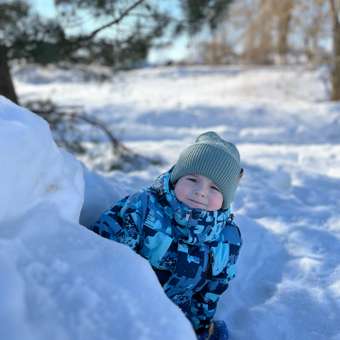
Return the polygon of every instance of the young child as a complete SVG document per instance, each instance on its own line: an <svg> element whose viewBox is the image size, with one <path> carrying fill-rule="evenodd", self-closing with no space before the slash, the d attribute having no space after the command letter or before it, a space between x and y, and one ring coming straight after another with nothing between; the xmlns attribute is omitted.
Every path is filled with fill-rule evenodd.
<svg viewBox="0 0 340 340"><path fill-rule="evenodd" d="M192 324L199 339L227 339L227 329L223 321L213 321L219 297L228 287L229 281L235 277L235 265L242 242L239 229L233 220L233 216L230 211L230 206L243 171L240 166L240 156L236 147L213 132L207 132L200 135L193 144L187 147L180 155L175 165L167 172L162 175L149 187L122 199L109 210L103 213L91 230L106 238L126 244L149 261L167 295L185 314Z"/></svg>

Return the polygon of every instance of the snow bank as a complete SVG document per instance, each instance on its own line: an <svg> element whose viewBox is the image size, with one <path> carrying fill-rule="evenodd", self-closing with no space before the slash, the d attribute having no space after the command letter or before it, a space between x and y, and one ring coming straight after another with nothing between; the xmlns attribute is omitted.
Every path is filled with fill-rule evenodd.
<svg viewBox="0 0 340 340"><path fill-rule="evenodd" d="M1 180L0 203L0 222L14 218L28 211L37 205L49 203L55 207L63 218L70 221L76 221L79 217L79 212L83 202L83 181L81 169L78 162L73 159L70 155L58 149L51 137L48 125L45 121L28 111L14 105L2 97L0 103L0 136L1 140L0 147Z"/></svg>
<svg viewBox="0 0 340 340"><path fill-rule="evenodd" d="M176 306L167 299L148 263L125 246L98 237L78 223L84 195L84 183L82 167L73 157L59 149L53 141L47 123L37 116L0 97L0 271L1 280L0 329L1 338L9 340L66 340L145 339L195 339L194 334L189 323Z"/></svg>

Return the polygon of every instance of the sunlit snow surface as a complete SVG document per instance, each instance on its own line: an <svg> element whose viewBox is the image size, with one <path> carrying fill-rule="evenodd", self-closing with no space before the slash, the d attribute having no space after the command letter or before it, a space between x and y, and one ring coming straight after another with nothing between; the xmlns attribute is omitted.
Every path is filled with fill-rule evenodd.
<svg viewBox="0 0 340 340"><path fill-rule="evenodd" d="M301 67L252 68L230 67L193 67L148 69L118 74L112 80L101 83L86 81L77 73L51 69L16 72L16 83L21 100L52 98L59 104L83 105L87 113L106 121L118 137L138 152L163 158L168 163L161 167L152 166L141 172L130 173L114 172L104 180L85 168L85 203L81 216L81 224L91 223L110 202L151 182L153 178L173 164L179 152L200 133L207 130L214 130L238 145L246 172L236 197L234 211L245 241L239 258L238 274L221 300L217 315L228 323L232 339L340 340L340 104L327 101L327 86L324 70L308 70ZM15 196L5 210L10 222L0 229L1 253L1 277L5 277L1 284L13 295L0 306L0 316L7 318L6 329L14 322L22 324L21 332L47 334L41 318L60 332L59 340L65 335L94 340L95 331L101 332L102 339L107 339L117 323L108 324L110 304L114 304L115 296L103 302L101 286L109 287L105 281L110 278L114 287L125 281L129 302L142 291L149 307L135 315L147 329L152 304L156 313L158 306L151 292L157 286L149 272L145 279L127 281L141 267L140 272L148 270L136 256L125 257L124 278L119 280L115 274L120 263L117 253L128 252L125 248L95 237L74 222L82 197L81 181L75 174L78 164L59 155L73 170L60 173L62 166L52 163L37 165L35 169L50 169L60 175L60 181L65 181L66 192L51 203L65 205L70 212L63 215L58 206L50 218L52 227L44 228L49 215L49 196L35 194L41 205L20 196L21 190L27 194L32 190L24 179L22 190L19 185L21 172L6 182L8 187L13 180ZM31 168L21 142L15 143L12 151L3 151L1 130L1 162L21 149L22 168L28 169L27 179L37 176ZM67 298L60 286L83 287L83 281L86 287L78 294L86 312L82 315L79 301L72 294ZM119 302L128 323L133 314ZM86 328L75 328L74 323L92 320ZM70 227L60 226L60 219L69 219ZM59 239L59 232L64 242L59 246L51 241ZM184 335L185 324L180 320L179 332ZM67 317L72 309L79 320ZM52 271L49 276L39 266ZM64 203L69 194L71 203ZM169 305L159 302L163 309ZM1 193L2 202L7 195ZM38 218L40 223L31 224ZM31 262L37 266L30 269ZM68 186L65 177L71 182Z"/></svg>
<svg viewBox="0 0 340 340"><path fill-rule="evenodd" d="M84 177L81 164L70 155L58 149L51 137L47 124L40 118L0 97L0 241L0 338L6 340L49 340L167 339L195 339L194 334L189 323L177 307L168 300L147 261L134 253L127 247L98 237L78 223L84 199L84 178L87 180L86 193L91 194L91 182L96 181L98 199L102 181L87 171ZM103 192L109 192L103 185ZM92 204L91 209L95 210L96 205Z"/></svg>

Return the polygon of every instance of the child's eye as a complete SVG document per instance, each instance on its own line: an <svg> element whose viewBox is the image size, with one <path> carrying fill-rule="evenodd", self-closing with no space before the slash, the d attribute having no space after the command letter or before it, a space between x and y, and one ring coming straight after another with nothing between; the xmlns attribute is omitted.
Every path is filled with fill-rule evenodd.
<svg viewBox="0 0 340 340"><path fill-rule="evenodd" d="M187 180L194 182L198 181L194 178L190 177L189 177L188 176Z"/></svg>
<svg viewBox="0 0 340 340"><path fill-rule="evenodd" d="M217 187L213 186L211 186L212 189L217 191L220 192L220 191Z"/></svg>

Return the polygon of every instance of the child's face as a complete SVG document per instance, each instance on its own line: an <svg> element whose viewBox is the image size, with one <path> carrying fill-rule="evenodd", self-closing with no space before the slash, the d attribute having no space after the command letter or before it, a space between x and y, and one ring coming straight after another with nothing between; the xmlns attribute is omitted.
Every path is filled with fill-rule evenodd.
<svg viewBox="0 0 340 340"><path fill-rule="evenodd" d="M177 199L192 208L198 208L210 211L214 211L220 209L223 203L223 197L222 193L218 190L217 186L208 178L204 176L198 175L187 175L180 178L175 185L175 194Z"/></svg>

